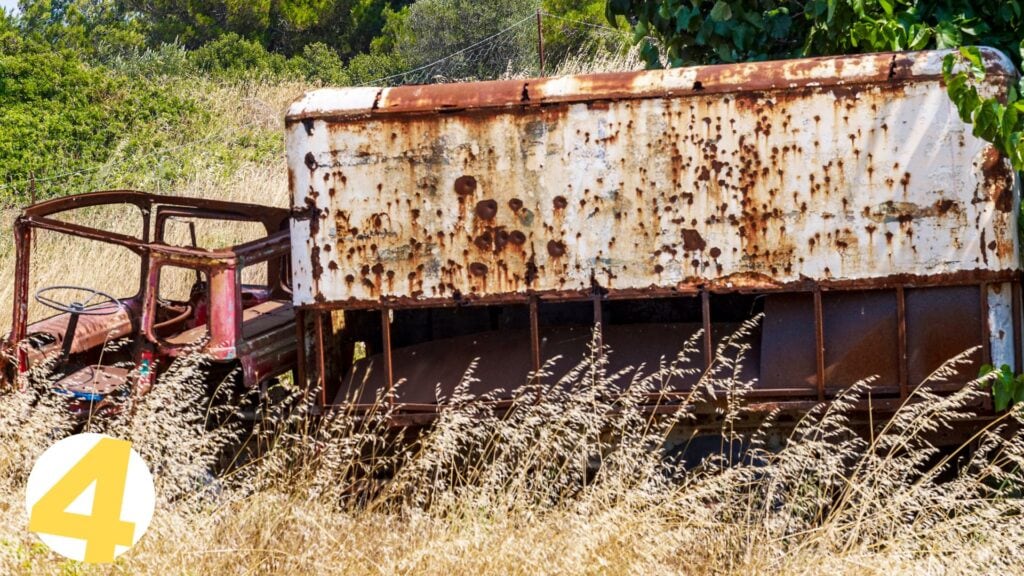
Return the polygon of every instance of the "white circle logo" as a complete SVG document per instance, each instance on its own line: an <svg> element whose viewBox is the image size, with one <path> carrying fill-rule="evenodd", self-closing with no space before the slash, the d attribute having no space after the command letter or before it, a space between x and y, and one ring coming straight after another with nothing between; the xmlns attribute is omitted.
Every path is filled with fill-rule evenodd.
<svg viewBox="0 0 1024 576"><path fill-rule="evenodd" d="M36 533L43 542L54 551L73 560L95 563L111 562L138 542L149 526L155 506L155 491L152 476L145 462L132 448L130 442L95 433L82 433L61 440L44 452L36 462L28 479L26 491L26 504L29 517L29 530Z"/></svg>

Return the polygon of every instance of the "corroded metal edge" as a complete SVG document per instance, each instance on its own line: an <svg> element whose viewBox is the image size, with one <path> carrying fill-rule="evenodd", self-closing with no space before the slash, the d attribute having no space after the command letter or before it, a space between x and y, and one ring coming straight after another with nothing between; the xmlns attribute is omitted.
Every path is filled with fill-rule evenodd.
<svg viewBox="0 0 1024 576"><path fill-rule="evenodd" d="M788 90L810 87L844 87L941 78L942 60L951 50L881 53L703 66L663 70L594 74L545 78L407 86L388 88L362 87L321 89L308 92L290 106L285 120L289 124L309 119L338 119L404 113L455 111L575 102L605 99L617 100L667 97L695 94ZM989 76L1015 78L1017 74L1011 60L1003 53L993 48L981 47L981 54Z"/></svg>

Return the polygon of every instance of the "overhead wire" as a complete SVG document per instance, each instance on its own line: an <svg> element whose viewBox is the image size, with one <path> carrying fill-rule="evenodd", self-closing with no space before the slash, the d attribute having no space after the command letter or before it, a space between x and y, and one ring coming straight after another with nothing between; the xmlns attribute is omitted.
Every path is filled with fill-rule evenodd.
<svg viewBox="0 0 1024 576"><path fill-rule="evenodd" d="M407 76L425 70L429 69L455 57L487 43L517 28L523 24L534 19L536 16L534 12L502 30L478 41L457 51L447 55L434 61L403 72L371 80L360 84L360 86L369 86L385 82L392 79Z"/></svg>

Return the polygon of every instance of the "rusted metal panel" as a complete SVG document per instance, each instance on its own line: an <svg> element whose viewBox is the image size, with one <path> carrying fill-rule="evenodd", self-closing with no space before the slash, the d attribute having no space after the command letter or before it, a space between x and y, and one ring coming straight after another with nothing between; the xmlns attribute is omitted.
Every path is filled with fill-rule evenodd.
<svg viewBox="0 0 1024 576"><path fill-rule="evenodd" d="M405 86L389 88L328 88L307 93L290 108L288 115L289 124L306 121L306 128L312 131L312 119L345 120L383 113L425 113L504 108L520 108L531 105L611 100L663 98L736 92L785 91L825 87L829 91L848 95L847 87L875 84L894 84L906 81L938 80L941 76L941 61L947 51L933 51L914 53L883 53L844 57L827 57L681 68L656 72L621 72L520 80L505 80L460 84ZM1016 73L1011 61L998 51L982 48L983 60L990 76L1012 77Z"/></svg>
<svg viewBox="0 0 1024 576"><path fill-rule="evenodd" d="M983 318L979 304L981 287L975 286L910 289L905 291L906 303L907 341L909 384L912 389L928 379L932 373L950 359L973 347L980 346L986 351L982 334ZM965 382L977 376L977 366L961 366L957 375L945 379L951 382Z"/></svg>
<svg viewBox="0 0 1024 576"><path fill-rule="evenodd" d="M1011 283L1001 283L999 284L989 284L987 291L987 316L990 356L992 363L997 366L1004 364L1014 367L1015 362L1014 339L1013 288Z"/></svg>
<svg viewBox="0 0 1024 576"><path fill-rule="evenodd" d="M1008 162L961 123L940 82L941 51L846 57L548 79L385 89L335 89L311 93L293 106L288 119L287 142L294 217L292 222L294 302L299 305L349 306L439 304L456 300L500 301L540 294L590 293L595 284L614 293L740 289L767 290L808 282L866 284L885 278L998 274L1019 270L1016 224L1018 186ZM1001 92L1013 68L995 51L984 52L991 69L984 91Z"/></svg>

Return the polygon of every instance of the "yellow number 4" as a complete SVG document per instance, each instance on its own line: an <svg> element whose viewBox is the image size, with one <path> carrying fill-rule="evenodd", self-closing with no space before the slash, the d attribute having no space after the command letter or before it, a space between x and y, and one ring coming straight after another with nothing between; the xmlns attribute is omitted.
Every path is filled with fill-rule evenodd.
<svg viewBox="0 0 1024 576"><path fill-rule="evenodd" d="M109 438L101 438L98 443L43 495L32 507L29 523L29 531L82 540L86 542L85 562L94 563L112 562L115 556L115 545L130 546L134 543L135 523L122 521L120 517L131 452L131 442ZM85 515L67 512L67 508L94 483L95 489L91 514Z"/></svg>

